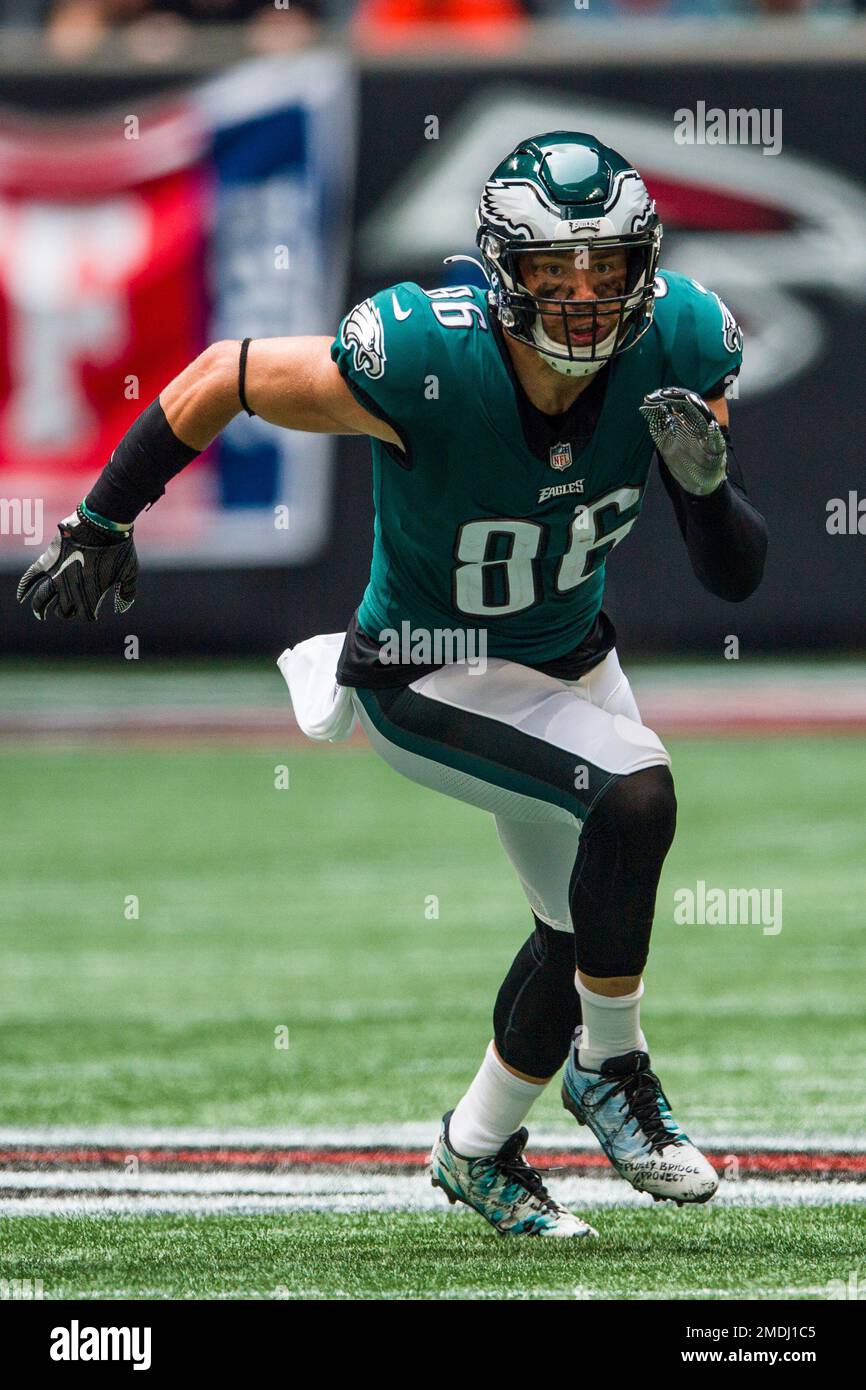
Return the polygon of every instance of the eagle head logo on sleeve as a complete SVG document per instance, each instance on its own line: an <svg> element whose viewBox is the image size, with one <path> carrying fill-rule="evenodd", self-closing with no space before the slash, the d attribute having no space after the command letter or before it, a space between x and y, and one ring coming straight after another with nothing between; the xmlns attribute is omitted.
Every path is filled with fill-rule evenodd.
<svg viewBox="0 0 866 1390"><path fill-rule="evenodd" d="M371 378L376 379L383 377L386 359L383 325L379 308L369 298L359 303L347 316L342 326L341 338L344 348L353 350L353 364L356 371L361 371Z"/></svg>

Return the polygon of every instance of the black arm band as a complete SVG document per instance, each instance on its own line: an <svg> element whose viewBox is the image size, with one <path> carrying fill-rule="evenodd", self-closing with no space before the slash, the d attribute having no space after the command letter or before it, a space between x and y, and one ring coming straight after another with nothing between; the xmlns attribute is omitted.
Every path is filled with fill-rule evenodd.
<svg viewBox="0 0 866 1390"><path fill-rule="evenodd" d="M718 597L735 602L745 600L757 588L762 578L768 542L768 528L764 518L748 499L739 465L735 458L728 429L722 428L727 447L728 476L716 490L707 496L691 495L675 480L663 461L659 459L662 480L671 499L695 575L706 589Z"/></svg>
<svg viewBox="0 0 866 1390"><path fill-rule="evenodd" d="M86 508L100 516L119 523L131 523L146 506L151 505L164 493L166 484L201 452L179 440L173 432L157 397L138 417L113 451L110 460L85 499Z"/></svg>
<svg viewBox="0 0 866 1390"><path fill-rule="evenodd" d="M240 352L239 365L238 394L242 407L250 417L254 417L256 413L250 409L247 400L245 390L245 381L247 356L251 338L247 337L242 342Z"/></svg>

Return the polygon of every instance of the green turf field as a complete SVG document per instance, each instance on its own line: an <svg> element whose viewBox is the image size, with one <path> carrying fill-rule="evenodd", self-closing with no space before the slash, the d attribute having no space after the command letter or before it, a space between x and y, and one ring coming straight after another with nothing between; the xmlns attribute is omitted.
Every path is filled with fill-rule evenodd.
<svg viewBox="0 0 866 1390"><path fill-rule="evenodd" d="M0 1262L6 1278L41 1276L49 1298L169 1297L312 1298L652 1298L701 1297L827 1298L829 1285L863 1264L863 1214L847 1208L726 1210L709 1208L697 1210L607 1211L602 1238L596 1241L503 1240L470 1212L407 1214L295 1213L288 1217L148 1217L16 1220L10 1223Z"/></svg>
<svg viewBox="0 0 866 1390"><path fill-rule="evenodd" d="M486 1046L497 987L532 920L488 815L407 783L360 746L274 748L11 750L0 753L5 812L4 967L0 973L1 1127L84 1126L279 1127L421 1123L431 1127L464 1090ZM655 1062L678 1118L701 1139L782 1135L843 1141L863 1134L862 1056L866 1050L862 876L866 743L853 737L822 740L669 740L679 797L679 830L661 885L643 1018ZM501 1240L469 1212L294 1213L289 1216L20 1217L5 1223L0 1278L42 1277L48 1296L299 1296L630 1297L821 1296L826 1283L862 1266L864 1207L586 1210L603 1239L562 1250ZM752 926L674 926L673 893L700 879L713 886L782 889L784 926L777 936ZM567 1126L553 1086L532 1113L534 1126ZM289 767L288 790L274 785L279 764ZM280 1028L288 1029L288 1049L273 1045Z"/></svg>
<svg viewBox="0 0 866 1390"><path fill-rule="evenodd" d="M432 1120L459 1097L486 1046L495 991L532 921L490 816L402 780L364 748L343 746L260 750L5 752L0 759L5 808L4 969L0 978L4 1125L121 1124L244 1126ZM679 829L662 878L643 1016L656 1064L681 1117L703 1133L862 1134L864 1115L861 1061L866 1045L862 992L866 939L862 928L864 745L855 739L672 744L679 799ZM783 930L766 936L760 926L674 926L673 892L702 878L710 885L781 888ZM533 1113L560 1120L558 1100L551 1091ZM289 767L289 789L273 786L278 763ZM288 1028L288 1050L273 1045L278 1027ZM125 917L131 896L138 897L138 920ZM438 898L438 920L427 918L431 896Z"/></svg>

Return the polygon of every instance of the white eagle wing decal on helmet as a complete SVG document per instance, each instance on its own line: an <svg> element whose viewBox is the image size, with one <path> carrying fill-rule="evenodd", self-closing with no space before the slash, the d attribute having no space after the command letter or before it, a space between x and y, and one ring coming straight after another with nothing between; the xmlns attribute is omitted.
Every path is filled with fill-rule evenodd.
<svg viewBox="0 0 866 1390"><path fill-rule="evenodd" d="M613 220L617 231L623 234L636 233L645 229L656 207L648 194L640 174L635 169L621 170L614 175L611 195L605 206L605 213L610 218L612 213L616 215Z"/></svg>
<svg viewBox="0 0 866 1390"><path fill-rule="evenodd" d="M354 307L344 321L341 332L341 340L344 348L353 350L353 364L356 371L362 371L373 380L383 377L386 359L384 345L384 330L381 315L377 306L368 298Z"/></svg>
<svg viewBox="0 0 866 1390"><path fill-rule="evenodd" d="M559 213L554 205L545 202L537 185L527 180L510 180L490 179L483 190L479 212L494 229L509 237L530 240L542 240L551 239L559 222Z"/></svg>

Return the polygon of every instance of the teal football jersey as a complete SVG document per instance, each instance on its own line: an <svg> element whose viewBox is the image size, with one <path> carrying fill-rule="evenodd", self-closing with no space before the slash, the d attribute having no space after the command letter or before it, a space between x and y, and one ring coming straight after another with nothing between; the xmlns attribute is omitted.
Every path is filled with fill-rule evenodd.
<svg viewBox="0 0 866 1390"><path fill-rule="evenodd" d="M406 451L373 439L374 544L370 579L357 615L360 626L377 641L408 622L413 630L484 630L487 655L531 663L555 659L574 648L594 624L601 608L607 555L629 532L640 512L655 447L638 409L647 393L664 386L679 386L705 394L738 369L742 359L742 335L729 310L717 296L683 275L665 271L658 276L654 323L635 346L611 362L599 418L588 442L561 439L540 459L525 438L514 385L493 329L485 289L467 285L426 291L409 281L387 288L354 308L343 321L330 353L354 395L372 413L392 424Z"/></svg>

